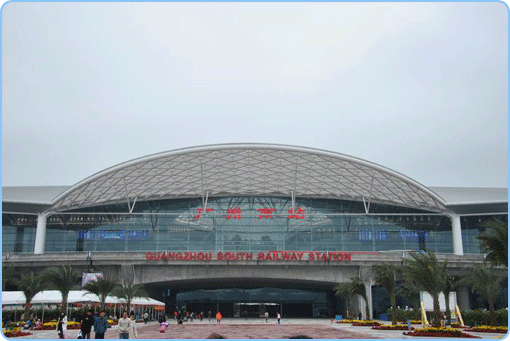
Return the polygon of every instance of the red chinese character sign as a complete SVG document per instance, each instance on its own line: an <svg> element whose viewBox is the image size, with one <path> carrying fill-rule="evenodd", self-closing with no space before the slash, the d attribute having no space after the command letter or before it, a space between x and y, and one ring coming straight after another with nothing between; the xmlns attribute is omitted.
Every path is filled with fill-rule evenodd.
<svg viewBox="0 0 510 341"><path fill-rule="evenodd" d="M226 218L228 220L232 218L235 219L241 219L241 208L231 208L229 207L227 211L228 214Z"/></svg>
<svg viewBox="0 0 510 341"><path fill-rule="evenodd" d="M263 219L261 218L268 219L272 219L273 216L271 215L277 210L274 208L260 208L256 210L260 212L258 219Z"/></svg>
<svg viewBox="0 0 510 341"><path fill-rule="evenodd" d="M301 207L293 208L288 209L289 215L286 216L287 219L305 219L305 209ZM257 219L273 219L273 213L276 212L276 208L271 208L266 207L262 208L258 208L257 211L260 213ZM227 209L227 213L226 220L235 219L241 220L241 216L242 210L240 207L230 207ZM202 213L204 213L204 208L197 208L197 214L193 216L196 221L201 218ZM211 212L214 210L211 208L206 208L205 212Z"/></svg>
<svg viewBox="0 0 510 341"><path fill-rule="evenodd" d="M289 215L286 217L289 219L304 219L305 216L304 211L305 213L305 209L298 207L297 210L294 208L290 208L288 211Z"/></svg>
<svg viewBox="0 0 510 341"><path fill-rule="evenodd" d="M204 211L204 209L202 208L198 208L197 210L198 214L193 217L197 220L200 219L201 215ZM211 208L206 208L206 212L211 212L214 210Z"/></svg>

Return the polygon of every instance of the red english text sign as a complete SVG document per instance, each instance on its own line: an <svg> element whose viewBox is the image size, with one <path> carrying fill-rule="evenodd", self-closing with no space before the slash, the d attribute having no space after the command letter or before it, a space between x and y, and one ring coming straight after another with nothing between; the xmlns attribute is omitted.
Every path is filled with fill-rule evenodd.
<svg viewBox="0 0 510 341"><path fill-rule="evenodd" d="M169 251L167 252L147 252L144 257L148 260L188 261L211 261L215 260L220 261L294 261L351 261L351 254L357 252L331 251L327 252L317 251L277 251L255 252L232 252L228 251L224 252L179 252ZM375 252L365 254L379 254Z"/></svg>

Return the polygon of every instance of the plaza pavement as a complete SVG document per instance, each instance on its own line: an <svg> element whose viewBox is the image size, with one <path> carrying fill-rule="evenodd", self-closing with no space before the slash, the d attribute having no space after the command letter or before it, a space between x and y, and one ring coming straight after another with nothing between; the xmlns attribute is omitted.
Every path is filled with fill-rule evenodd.
<svg viewBox="0 0 510 341"><path fill-rule="evenodd" d="M271 319L266 323L264 318L250 318L246 320L241 318L225 318L218 326L213 318L209 322L207 318L202 321L196 320L179 325L173 320L168 320L170 324L165 333L159 333L159 323L153 321L146 324L140 323L136 324L139 339L205 339L213 333L217 333L229 339L287 339L292 336L305 335L315 339L430 339L430 337L417 338L403 335L403 331L389 331L375 330L370 327L355 327L350 324L331 323L330 319L282 319L281 324L277 326L275 318ZM40 331L32 331L33 335L11 339L58 339L56 330L42 330ZM473 333L468 333L486 339L504 338L505 334L489 333ZM108 329L105 339L118 339L118 331L116 326ZM67 330L67 338L75 340L79 330ZM94 331L90 334L94 338Z"/></svg>

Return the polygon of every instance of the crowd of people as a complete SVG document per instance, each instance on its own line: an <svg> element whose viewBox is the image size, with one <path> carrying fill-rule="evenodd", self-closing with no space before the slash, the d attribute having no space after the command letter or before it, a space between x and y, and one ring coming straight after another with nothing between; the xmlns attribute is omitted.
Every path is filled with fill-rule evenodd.
<svg viewBox="0 0 510 341"><path fill-rule="evenodd" d="M90 339L92 330L94 331L94 339L103 339L108 329L108 319L104 310L102 310L97 317L93 315L92 311L87 311L80 322L80 331L77 338ZM138 338L135 316L133 312L129 317L127 312L124 312L122 316L118 321L117 325L120 339ZM66 314L62 311L57 322L56 330L60 339L66 339L66 335L68 320ZM143 315L144 324L147 324L149 316L146 311Z"/></svg>
<svg viewBox="0 0 510 341"><path fill-rule="evenodd" d="M87 311L80 321L80 330L77 338L91 339L91 332L94 331L94 339L103 339L108 329L108 318L104 310L97 316L93 315L92 311ZM135 316L133 311L129 317L128 312L123 312L122 317L117 320L117 326L120 339L138 338ZM193 322L194 319L200 319L201 322L207 316L209 322L214 316L216 320L216 324L221 324L223 317L220 310L214 315L210 309L205 315L204 311L199 312L201 313L174 311L174 318L179 325L185 322ZM61 312L58 318L56 328L59 338L64 339L66 338L68 319L65 312ZM169 325L163 313L159 319L160 327L160 332L164 333ZM144 324L148 324L149 316L147 312L142 315ZM281 316L278 311L276 314L276 323L280 324L281 320ZM269 313L265 312L264 316L267 323L269 318ZM37 323L42 324L39 319L31 324L35 326ZM26 325L32 325L27 323Z"/></svg>
<svg viewBox="0 0 510 341"><path fill-rule="evenodd" d="M177 311L174 311L173 316L177 323L177 324L181 324L184 322L193 322L194 319L200 319L201 322L207 316L208 322L212 320L210 319L214 316L217 324L221 323L223 317L220 311L217 311L215 317L210 309L206 315L204 311L198 313L186 311L184 314L181 310ZM160 332L164 333L167 328L169 324L166 320L166 316L162 315L159 320L160 326ZM281 324L281 315L278 311L275 316L277 324ZM269 313L265 311L264 316L267 323L269 319Z"/></svg>

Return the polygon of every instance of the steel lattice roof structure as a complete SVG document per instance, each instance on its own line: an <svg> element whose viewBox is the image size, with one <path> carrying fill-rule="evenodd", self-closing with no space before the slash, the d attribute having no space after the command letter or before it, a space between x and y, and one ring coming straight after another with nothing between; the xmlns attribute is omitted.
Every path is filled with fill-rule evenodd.
<svg viewBox="0 0 510 341"><path fill-rule="evenodd" d="M191 197L246 196L284 196L338 199L380 203L401 206L435 212L448 212L444 200L435 193L416 181L388 168L351 156L323 150L285 145L265 144L223 144L180 149L151 155L139 158L117 165L95 174L74 185L55 198L49 211L56 212L116 203Z"/></svg>

